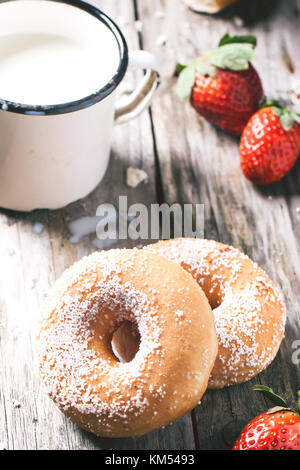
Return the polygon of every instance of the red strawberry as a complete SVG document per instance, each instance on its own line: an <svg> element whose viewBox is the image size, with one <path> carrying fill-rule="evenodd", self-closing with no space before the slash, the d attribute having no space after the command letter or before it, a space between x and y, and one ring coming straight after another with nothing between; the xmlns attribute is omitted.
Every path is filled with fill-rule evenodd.
<svg viewBox="0 0 300 470"><path fill-rule="evenodd" d="M253 182L259 185L275 182L281 179L294 165L298 157L300 150L300 115L286 109L280 108L277 103L277 106L272 106L264 107L255 113L251 118L245 128L241 137L240 148L241 167L246 177Z"/></svg>
<svg viewBox="0 0 300 470"><path fill-rule="evenodd" d="M234 445L233 450L300 450L300 392L298 392L298 402L297 409L293 410L289 408L286 402L269 388L264 386L255 386L254 389L264 393L266 397L270 399L277 406L267 412L260 415L252 420L243 430Z"/></svg>
<svg viewBox="0 0 300 470"><path fill-rule="evenodd" d="M256 39L252 36L238 36L230 37L226 34L221 40L218 48L195 60L192 65L188 67L180 66L180 72L177 90L180 97L190 101L191 105L206 119L230 134L241 135L243 129L251 116L258 108L263 96L263 91L261 81L256 71L250 62L253 58Z"/></svg>

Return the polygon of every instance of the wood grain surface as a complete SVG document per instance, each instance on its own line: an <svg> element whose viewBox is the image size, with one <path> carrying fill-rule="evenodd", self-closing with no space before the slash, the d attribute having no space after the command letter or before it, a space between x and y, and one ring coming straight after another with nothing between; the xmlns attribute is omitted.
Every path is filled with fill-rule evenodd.
<svg viewBox="0 0 300 470"><path fill-rule="evenodd" d="M110 164L105 178L91 195L59 211L36 211L29 214L0 210L0 449L229 449L245 423L265 409L268 404L252 390L253 383L263 383L272 387L292 403L300 386L300 367L292 360L296 340L300 340L300 267L299 246L300 224L300 162L282 182L262 188L255 187L244 178L239 167L238 140L226 135L203 120L186 104L179 101L175 93L176 80L174 73L176 62L188 63L203 52L214 47L223 33L253 33L258 37L255 64L263 80L267 96L286 99L300 72L299 26L300 2L295 0L241 1L214 17L191 12L181 0L98 0L93 3L105 11L121 25L131 50L141 48L151 51L158 57L161 67L162 84L151 109L129 123L115 128ZM63 270L76 260L95 250L92 241L95 235L86 236L77 244L70 243L69 222L84 216L95 216L97 206L104 202L117 204L119 195L128 195L128 204L139 202L149 205L154 202L205 203L205 236L240 248L263 267L282 290L288 307L288 322L285 338L279 353L272 365L257 378L245 384L216 391L207 391L200 405L188 415L166 428L135 439L101 439L87 433L75 426L58 411L48 397L39 379L35 350L35 331L41 305L50 287ZM134 189L126 185L126 171L129 166L145 170L149 180ZM125 81L134 85L139 78L139 74L128 73ZM35 222L42 222L44 229L41 234L34 233ZM121 242L117 246L132 246L138 242Z"/></svg>

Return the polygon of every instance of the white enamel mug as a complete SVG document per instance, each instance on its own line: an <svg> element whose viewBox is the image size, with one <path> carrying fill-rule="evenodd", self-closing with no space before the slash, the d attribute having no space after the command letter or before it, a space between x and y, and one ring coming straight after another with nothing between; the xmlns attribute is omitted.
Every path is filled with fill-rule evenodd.
<svg viewBox="0 0 300 470"><path fill-rule="evenodd" d="M57 209L87 195L99 184L105 173L109 159L113 126L135 117L148 106L159 84L156 60L150 53L143 51L128 52L127 44L120 30L110 18L98 9L82 1L54 0L10 0L0 4L0 207L27 212L39 208ZM124 78L128 65L146 70L144 77L134 92L120 106L116 101L116 88Z"/></svg>

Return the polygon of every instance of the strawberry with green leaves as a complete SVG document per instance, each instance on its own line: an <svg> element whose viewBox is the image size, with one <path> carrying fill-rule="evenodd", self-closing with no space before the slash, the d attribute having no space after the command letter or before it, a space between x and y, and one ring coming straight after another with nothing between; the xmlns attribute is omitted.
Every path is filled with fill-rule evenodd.
<svg viewBox="0 0 300 470"><path fill-rule="evenodd" d="M300 150L300 115L287 109L280 107L279 103L275 101L266 101L262 104L262 108L253 115L244 129L240 143L240 153L241 165L243 172L247 178L256 184L261 185L272 183L278 181L286 175L294 165L298 157Z"/></svg>
<svg viewBox="0 0 300 470"><path fill-rule="evenodd" d="M264 394L275 406L275 407L253 419L243 430L234 445L233 450L300 450L300 390L298 393L298 401L296 409L289 408L288 404L270 388L265 386L258 385L253 388Z"/></svg>
<svg viewBox="0 0 300 470"><path fill-rule="evenodd" d="M235 135L240 135L251 116L256 112L263 97L263 90L260 78L251 63L253 59L257 39L253 36L230 36L226 34L220 41L218 48L213 50L198 58L188 67L178 64L179 77L177 87L178 95L185 100L190 100L191 104L199 114L228 133Z"/></svg>

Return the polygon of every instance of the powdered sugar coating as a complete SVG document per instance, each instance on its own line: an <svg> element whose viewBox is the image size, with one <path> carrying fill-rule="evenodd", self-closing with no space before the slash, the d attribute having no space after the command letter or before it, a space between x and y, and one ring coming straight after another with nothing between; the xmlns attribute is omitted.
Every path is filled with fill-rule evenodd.
<svg viewBox="0 0 300 470"><path fill-rule="evenodd" d="M206 294L213 309L219 347L219 353L209 383L209 388L219 388L229 385L243 382L253 377L268 366L275 356L282 340L284 333L286 318L286 310L280 293L262 269L245 255L235 248L211 240L191 239L178 239L159 243L145 248L156 252L179 265L191 273Z"/></svg>
<svg viewBox="0 0 300 470"><path fill-rule="evenodd" d="M180 415L199 401L204 391L216 354L216 347L205 353L213 337L213 319L209 317L209 311L200 318L197 309L200 300L205 307L206 299L198 289L194 298L196 283L188 276L180 285L182 295L172 300L183 270L173 271L173 264L157 256L148 254L139 250L111 250L107 252L98 252L81 260L65 272L49 294L42 316L40 334L38 339L41 374L50 395L63 412L81 426L98 434L114 436L140 434L147 431L147 426L153 428L167 424ZM131 362L121 363L115 357L111 349L112 334L123 321L129 321L137 325L141 341L139 350ZM211 328L211 338L206 340L202 332L203 344L197 352L199 363L195 366L190 360L190 341L202 339L193 332L194 316L199 329ZM182 405L185 400L174 398L174 394L182 395L182 385L178 383L180 362L191 376L190 385L183 390L187 405ZM169 345L166 330L170 322L171 317L170 336L178 338L178 345ZM161 422L163 408L168 408L168 413ZM162 273L165 285L160 286ZM162 295L169 288L169 295ZM163 264L157 267L157 259Z"/></svg>

